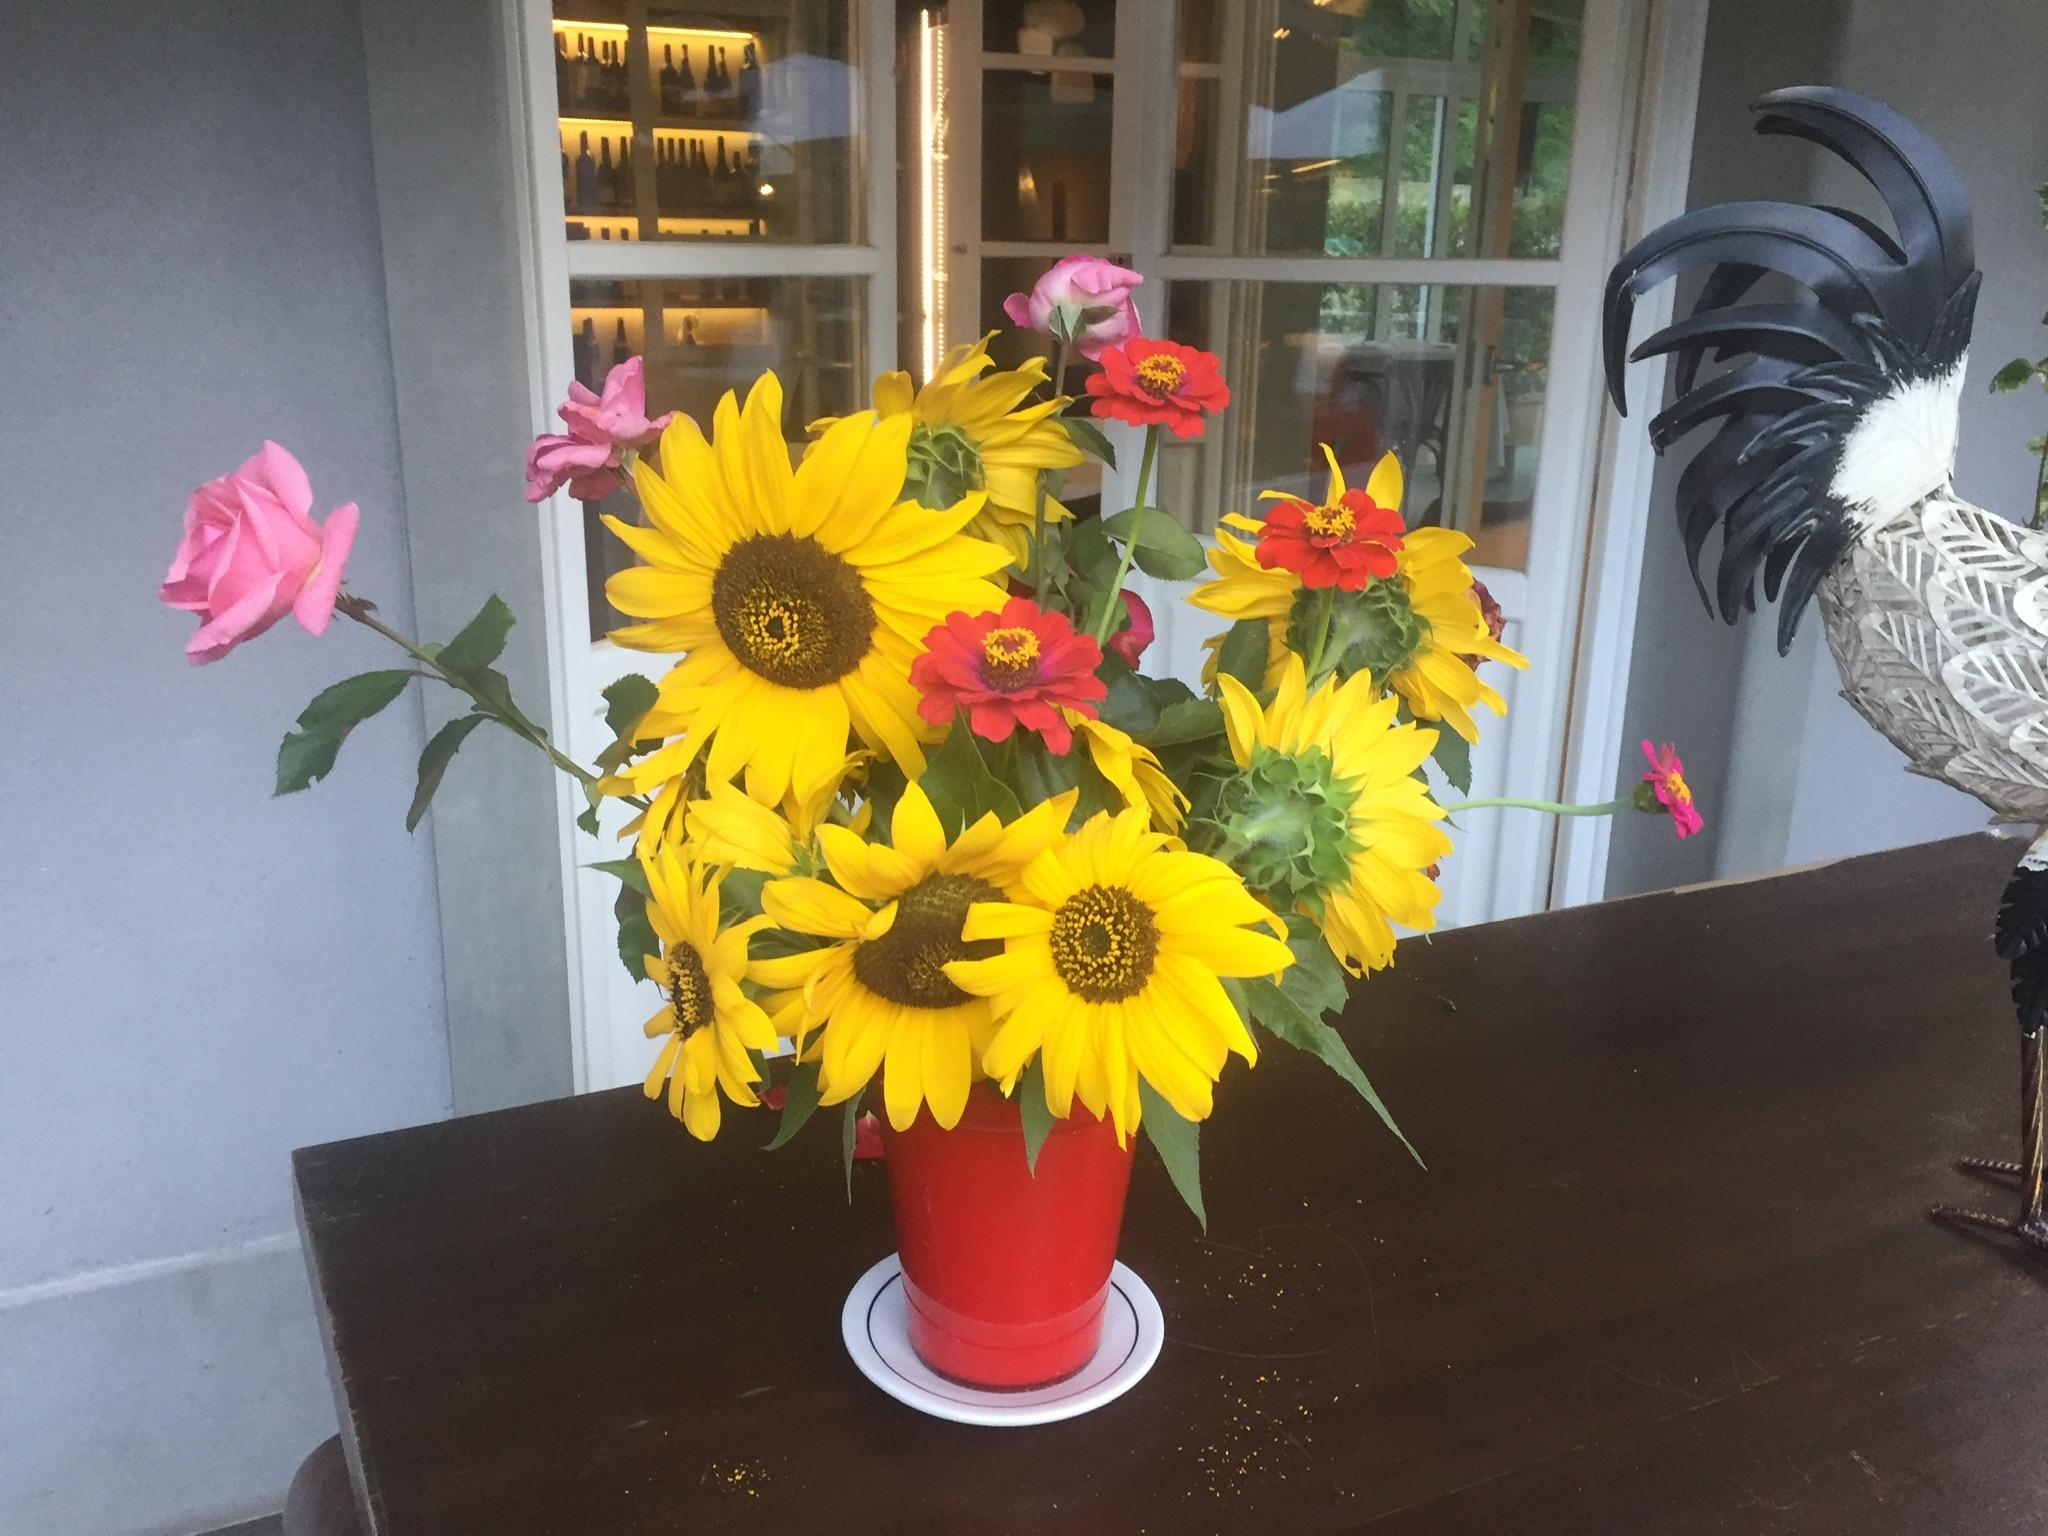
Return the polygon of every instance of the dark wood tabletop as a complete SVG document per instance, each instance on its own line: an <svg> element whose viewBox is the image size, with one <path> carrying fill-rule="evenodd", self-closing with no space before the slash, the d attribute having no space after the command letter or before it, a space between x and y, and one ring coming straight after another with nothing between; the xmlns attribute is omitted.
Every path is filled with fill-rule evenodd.
<svg viewBox="0 0 2048 1536"><path fill-rule="evenodd" d="M629 1089L302 1150L295 1159L303 1226L370 1529L382 1536L622 1536L626 1533L1188 1533L1973 1533L2048 1531L2048 1262L1930 1222L1929 1203L1987 1192L1949 1167L1957 1154L2014 1155L2017 1032L1987 935L2017 844L1979 836L1793 873L1496 924L1403 944L1397 969L1358 985L1343 1030L1430 1167L1421 1170L1332 1076L1283 1049L1228 1072L1203 1138L1210 1231L1201 1235L1148 1148L1141 1152L1121 1252L1163 1303L1168 1339L1155 1370L1123 1400L1071 1423L1011 1432L952 1426L899 1407L858 1376L837 1334L844 1293L892 1245L882 1168L861 1164L847 1206L833 1124L765 1156L770 1116L744 1117L708 1149Z"/></svg>

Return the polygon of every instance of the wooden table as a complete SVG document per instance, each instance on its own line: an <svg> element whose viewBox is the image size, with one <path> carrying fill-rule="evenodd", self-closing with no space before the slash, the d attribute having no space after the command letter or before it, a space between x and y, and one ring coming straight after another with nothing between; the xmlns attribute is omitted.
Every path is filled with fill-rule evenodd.
<svg viewBox="0 0 2048 1536"><path fill-rule="evenodd" d="M302 1150L295 1167L312 1268L370 1529L385 1536L668 1533L1419 1533L1992 1533L2048 1530L2048 1264L1929 1222L1929 1202L1976 1193L1948 1162L1965 1151L2011 1156L2017 1093L2015 1029L1987 932L2018 844L1968 838L1796 874L1548 915L1404 944L1398 969L1358 987L1345 1032L1431 1167L1421 1171L1333 1078L1283 1050L1228 1076L1204 1138L1210 1234L1200 1235L1148 1151L1141 1154L1121 1253L1161 1298L1169 1335L1160 1363L1132 1395L1083 1420L1013 1433L948 1426L899 1407L857 1376L837 1337L841 1297L891 1243L881 1168L862 1164L846 1206L831 1126L763 1156L768 1117L706 1150L630 1089Z"/></svg>

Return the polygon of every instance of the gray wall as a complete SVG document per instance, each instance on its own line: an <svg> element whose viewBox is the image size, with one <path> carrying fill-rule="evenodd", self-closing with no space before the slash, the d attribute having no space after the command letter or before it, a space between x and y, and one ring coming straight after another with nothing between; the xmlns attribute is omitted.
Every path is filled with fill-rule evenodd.
<svg viewBox="0 0 2048 1536"><path fill-rule="evenodd" d="M154 603L188 490L274 437L299 453L326 508L352 498L364 509L349 584L410 621L408 564L358 9L328 0L189 0L177 6L125 2L10 7L0 93L10 131L0 182L0 408L14 452L0 487L0 658L0 917L0 1531L49 1536L192 1530L275 1507L299 1457L333 1430L333 1412L293 1228L286 1158L291 1147L445 1115L449 1086L431 844L401 827L423 726L412 696L363 728L329 783L288 801L267 799L278 737L327 681L387 660L371 636L342 621L317 642L289 623L211 668L189 669L180 653L191 623Z"/></svg>
<svg viewBox="0 0 2048 1536"><path fill-rule="evenodd" d="M1827 0L1789 12L1781 0L1713 0L1696 135L1692 205L1758 195L1829 201L1876 211L1870 189L1810 146L1751 135L1746 103L1764 87L1810 81L1837 84L1883 98L1926 126L1957 163L1975 206L1979 264L1987 274L1964 401L1957 485L1963 495L2012 516L2027 506L2034 472L2021 444L2048 425L2041 398L1990 397L1984 383L2009 356L2048 345L2039 322L2048 301L2048 243L2032 188L2048 180L2048 115L2038 111L2038 73L2048 54L2048 8L2033 0ZM1678 739L1708 815L1715 874L1734 875L1927 840L1981 827L1988 815L1969 797L1902 772L1902 757L1838 698L1839 679L1810 616L1790 657L1778 657L1769 624L1747 623L1732 633L1705 618L1691 592L1669 507L1675 475L1665 470L1653 510L1628 707L1634 732ZM1706 874L1693 843L1682 847L1643 818L1617 828L1609 877L1611 895L1650 889Z"/></svg>

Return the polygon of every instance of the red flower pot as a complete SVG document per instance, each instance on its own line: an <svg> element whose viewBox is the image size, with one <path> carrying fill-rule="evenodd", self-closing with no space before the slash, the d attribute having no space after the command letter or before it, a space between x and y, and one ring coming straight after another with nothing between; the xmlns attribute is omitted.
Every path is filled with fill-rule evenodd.
<svg viewBox="0 0 2048 1536"><path fill-rule="evenodd" d="M1113 1128L1076 1105L1073 1118L1055 1122L1038 1155L1035 1175L1027 1165L1019 1110L987 1085L976 1085L958 1127L946 1132L923 1111L908 1131L882 1130L912 1347L931 1369L968 1385L1019 1390L1056 1381L1084 1367L1097 1349L1132 1163L1132 1148L1118 1146Z"/></svg>

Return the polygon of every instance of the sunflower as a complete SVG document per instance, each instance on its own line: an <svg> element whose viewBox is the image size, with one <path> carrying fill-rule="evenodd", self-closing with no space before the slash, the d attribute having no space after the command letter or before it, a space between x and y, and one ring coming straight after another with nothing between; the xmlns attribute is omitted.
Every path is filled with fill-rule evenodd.
<svg viewBox="0 0 2048 1536"><path fill-rule="evenodd" d="M641 860L651 890L646 910L662 951L643 960L647 976L664 990L665 1004L644 1026L648 1038L667 1037L645 1082L647 1097L658 1097L666 1078L670 1111L700 1140L711 1140L721 1124L720 1090L737 1105L755 1106L760 1072L749 1052L774 1051L778 1038L765 1012L740 989L752 977L749 946L752 935L767 923L760 917L720 929L718 921L721 878L685 861L677 849L665 849Z"/></svg>
<svg viewBox="0 0 2048 1536"><path fill-rule="evenodd" d="M1127 733L1105 721L1065 709L1061 713L1086 744L1094 767L1117 791L1129 809L1147 811L1154 826L1168 833L1178 833L1190 802L1150 749L1138 743Z"/></svg>
<svg viewBox="0 0 2048 1536"><path fill-rule="evenodd" d="M1003 954L948 962L944 974L965 991L989 999L1000 1024L982 1058L983 1070L1009 1087L1034 1054L1042 1057L1046 1101L1056 1117L1070 1115L1076 1097L1094 1114L1112 1119L1125 1140L1141 1120L1140 1078L1186 1119L1201 1120L1211 1112L1213 1087L1230 1052L1255 1063L1256 1046L1217 978L1273 976L1292 962L1287 945L1249 925L1278 925L1274 915L1251 895L1238 874L1213 857L1177 850L1166 835L1150 830L1145 812L1100 813L1035 858L1022 875L1025 900L975 904L963 930L968 943L1005 940Z"/></svg>
<svg viewBox="0 0 2048 1536"><path fill-rule="evenodd" d="M810 1032L821 1026L820 1102L828 1105L852 1098L882 1069L885 1111L896 1130L908 1129L924 1104L943 1129L957 1125L993 1029L989 1003L947 980L945 963L996 948L963 942L962 929L970 904L1016 896L1022 869L1063 829L1077 796L1071 792L1042 803L1005 828L992 812L967 827L950 844L926 793L913 782L893 808L888 846L867 842L849 829L825 824L817 833L833 883L802 877L774 881L763 888L763 908L781 928L830 941L823 947L756 964L755 977L785 994L777 1000L777 1019L789 1020L787 996L801 997L804 1006L791 1027L802 1055Z"/></svg>
<svg viewBox="0 0 2048 1536"><path fill-rule="evenodd" d="M1446 723L1469 743L1479 739L1471 708L1482 704L1496 715L1505 715L1502 695L1475 675L1475 662L1487 658L1525 669L1526 658L1493 638L1473 589L1474 579L1462 557L1473 545L1466 535L1436 527L1415 528L1403 537L1393 577L1368 582L1361 591L1307 590L1295 571L1261 566L1256 540L1265 525L1237 513L1224 516L1208 559L1218 578L1194 589L1188 600L1195 606L1232 620L1260 619L1268 625L1268 658L1263 687L1277 686L1288 652L1313 653L1322 604L1330 605L1325 656L1341 679L1363 670L1404 699L1415 718ZM1218 640L1213 640L1203 678L1214 683Z"/></svg>
<svg viewBox="0 0 2048 1536"><path fill-rule="evenodd" d="M1001 607L1005 593L985 578L1007 564L1002 550L959 532L981 512L979 493L944 511L898 502L911 423L863 414L836 422L792 471L781 431L782 387L770 372L754 385L742 410L730 392L718 403L711 442L683 415L663 433L660 472L636 460L635 482L650 526L637 528L607 515L606 524L648 563L612 575L605 590L613 606L644 621L611 632L621 646L687 654L662 680L657 701L640 727L646 735L678 738L618 776L635 790L655 790L704 755L711 780L730 780L744 768L747 791L766 805L809 796L842 773L849 729L912 775L924 768L923 727L907 672L925 634L949 613Z"/></svg>
<svg viewBox="0 0 2048 1536"><path fill-rule="evenodd" d="M1397 701L1375 695L1370 676L1362 671L1341 683L1331 678L1307 696L1303 661L1289 652L1272 702L1262 712L1253 694L1232 676L1221 678L1221 700L1231 752L1240 770L1222 789L1215 818L1226 834L1221 853L1255 889L1314 918L1337 959L1354 974L1391 965L1396 943L1390 920L1420 932L1432 928L1440 889L1424 870L1451 851L1451 839L1435 824L1445 816L1415 771L1435 747L1437 731L1396 722Z"/></svg>
<svg viewBox="0 0 2048 1536"><path fill-rule="evenodd" d="M1066 396L1025 404L1046 380L1046 360L1034 356L1018 369L997 371L987 349L990 335L952 350L922 390L914 390L909 373L898 371L879 375L873 388L874 407L885 422L911 421L907 492L927 506L951 506L972 491L986 491L987 501L966 531L1002 546L1019 569L1028 563L1039 472L1063 469L1081 463L1084 457L1057 418L1069 400ZM1070 510L1048 494L1043 511L1048 523L1069 518ZM812 423L813 432L831 428L833 418Z"/></svg>
<svg viewBox="0 0 2048 1536"><path fill-rule="evenodd" d="M769 875L810 873L820 862L815 832L838 803L841 781L830 780L806 798L787 797L779 809L764 806L733 783L710 782L702 795L682 805L683 842L695 857L707 864L730 866ZM844 776L856 775L867 754L853 754L842 767ZM868 810L865 801L851 817L857 831L865 826ZM674 780L659 793L680 792L681 780Z"/></svg>

